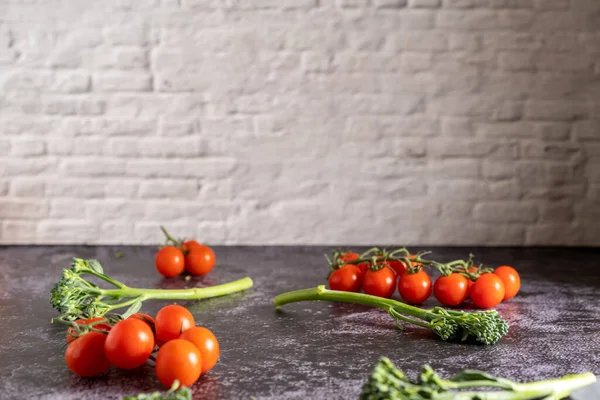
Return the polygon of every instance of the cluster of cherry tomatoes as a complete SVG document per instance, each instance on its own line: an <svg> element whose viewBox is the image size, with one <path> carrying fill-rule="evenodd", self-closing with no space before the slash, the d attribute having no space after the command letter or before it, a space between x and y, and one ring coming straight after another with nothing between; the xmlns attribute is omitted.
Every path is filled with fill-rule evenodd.
<svg viewBox="0 0 600 400"><path fill-rule="evenodd" d="M220 351L219 344L214 334L205 327L195 326L194 316L185 308L178 305L170 305L161 309L153 319L149 314L139 313L114 323L103 317L75 321L82 329L70 327L67 334L68 345L65 357L67 365L77 375L88 377L103 375L112 366L126 371L140 367L150 359L154 359L156 376L164 386L171 387L176 379L182 386L190 386L198 380L201 375L212 369L218 359ZM156 349L156 357L152 356Z"/></svg>
<svg viewBox="0 0 600 400"><path fill-rule="evenodd" d="M165 277L171 278L186 273L196 276L200 276L208 274L213 268L216 261L216 257L214 252L209 246L203 245L194 240L179 241L170 236L166 230L161 227L167 239L167 245L160 248L155 257L155 265L158 272Z"/></svg>
<svg viewBox="0 0 600 400"><path fill-rule="evenodd" d="M335 262L339 264L329 276L328 281L330 289L352 292L358 292L362 289L367 294L386 298L390 298L397 289L401 298L409 304L421 304L433 294L440 303L446 306L456 306L460 305L470 298L473 304L480 308L490 308L515 296L520 289L520 276L514 268L507 266L498 267L493 273L485 272L480 273L477 267L472 266L462 272L458 270L447 275L440 276L433 284L430 276L424 269L424 265L419 262L411 262L409 267L405 261L393 259L374 263L368 262L358 262L360 254L352 252L346 252L335 256Z"/></svg>

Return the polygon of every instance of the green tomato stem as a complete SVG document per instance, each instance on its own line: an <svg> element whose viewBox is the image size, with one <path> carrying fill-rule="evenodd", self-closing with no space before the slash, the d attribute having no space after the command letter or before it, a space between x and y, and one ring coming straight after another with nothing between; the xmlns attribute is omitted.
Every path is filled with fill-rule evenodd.
<svg viewBox="0 0 600 400"><path fill-rule="evenodd" d="M112 307L119 308L132 304L140 298L142 301L151 299L160 300L196 300L221 296L249 289L253 286L252 278L246 277L238 280L210 287L182 289L146 289L125 287L120 289L116 289L102 290L100 295L118 298L135 298L125 303L119 303Z"/></svg>

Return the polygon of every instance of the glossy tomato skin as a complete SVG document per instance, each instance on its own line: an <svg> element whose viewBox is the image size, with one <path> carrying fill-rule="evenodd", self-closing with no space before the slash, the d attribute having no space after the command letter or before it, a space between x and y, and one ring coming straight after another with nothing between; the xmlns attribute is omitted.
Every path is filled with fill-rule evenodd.
<svg viewBox="0 0 600 400"><path fill-rule="evenodd" d="M104 317L95 317L95 318L83 320L79 319L74 322L81 325L85 324L86 325L94 322L99 321L104 319ZM93 328L100 330L106 331L107 332L111 330L111 326L107 324L100 323L95 325L94 323ZM69 328L67 335L67 343L71 343L75 338L76 332L73 328Z"/></svg>
<svg viewBox="0 0 600 400"><path fill-rule="evenodd" d="M165 246L158 251L155 257L155 265L158 272L163 276L168 278L177 276L183 273L185 266L185 262L183 252L175 246Z"/></svg>
<svg viewBox="0 0 600 400"><path fill-rule="evenodd" d="M329 288L332 290L336 290L350 292L358 292L361 286L361 282L360 278L361 274L359 267L349 264L347 264L332 272L328 280Z"/></svg>
<svg viewBox="0 0 600 400"><path fill-rule="evenodd" d="M475 306L485 309L494 307L500 303L504 298L505 292L503 281L496 275L492 273L484 273L478 278L470 289L469 296Z"/></svg>
<svg viewBox="0 0 600 400"><path fill-rule="evenodd" d="M462 304L467 299L468 291L468 279L459 273L453 273L448 276L442 276L437 279L434 284L433 291L435 297L440 303L446 306L456 306Z"/></svg>
<svg viewBox="0 0 600 400"><path fill-rule="evenodd" d="M195 322L193 316L186 308L179 305L169 305L162 308L157 314L155 320L156 339L160 342L167 342L171 340L179 338L182 332L194 326Z"/></svg>
<svg viewBox="0 0 600 400"><path fill-rule="evenodd" d="M411 304L419 304L428 299L432 291L431 279L427 273L421 269L415 273L408 273L401 276L398 283L398 288L400 296L407 302Z"/></svg>
<svg viewBox="0 0 600 400"><path fill-rule="evenodd" d="M198 241L194 240L188 240L183 243L183 247L184 251L186 254L193 249L198 248L202 246Z"/></svg>
<svg viewBox="0 0 600 400"><path fill-rule="evenodd" d="M209 329L202 327L193 327L183 332L180 338L191 342L200 351L202 360L202 375L214 367L218 360L220 352L219 344L216 337Z"/></svg>
<svg viewBox="0 0 600 400"><path fill-rule="evenodd" d="M363 279L362 286L365 293L371 295L386 298L390 298L394 293L396 285L396 273L388 267L384 267L378 270L367 270Z"/></svg>
<svg viewBox="0 0 600 400"><path fill-rule="evenodd" d="M164 386L170 388L175 380L178 380L181 385L189 387L195 383L201 375L202 369L202 359L201 354L194 344L186 340L180 339L174 339L164 344L157 353L156 360L155 369L157 377Z"/></svg>
<svg viewBox="0 0 600 400"><path fill-rule="evenodd" d="M358 259L361 256L357 253L351 252L349 252L340 256L339 258L342 262L347 263Z"/></svg>
<svg viewBox="0 0 600 400"><path fill-rule="evenodd" d="M213 250L209 246L200 245L200 246L191 248L186 257L185 258L185 270L190 274L196 276L200 276L208 274L213 268L216 262L216 256Z"/></svg>
<svg viewBox="0 0 600 400"><path fill-rule="evenodd" d="M395 271L398 276L400 276L408 272L408 268L406 264L403 262L399 260L389 260L388 262L387 260L387 265Z"/></svg>
<svg viewBox="0 0 600 400"><path fill-rule="evenodd" d="M144 313L137 313L132 315L128 318L135 319L137 319L142 321L146 323L149 326L153 333L154 343L153 348L156 346L157 342L155 336L155 321L153 317L148 314Z"/></svg>
<svg viewBox="0 0 600 400"><path fill-rule="evenodd" d="M72 342L68 346L65 355L65 361L70 370L79 376L88 377L98 376L104 374L110 367L110 362L106 356L104 350L104 345L108 335L98 332L88 332Z"/></svg>
<svg viewBox="0 0 600 400"><path fill-rule="evenodd" d="M514 297L518 292L520 288L520 277L517 271L513 268L509 266L502 266L497 268L493 273L500 278L503 282L505 289L505 293L503 299L505 301Z"/></svg>
<svg viewBox="0 0 600 400"><path fill-rule="evenodd" d="M119 368L127 370L137 368L145 363L154 349L154 335L148 324L136 318L129 318L116 323L109 333L104 346L105 354L112 364Z"/></svg>

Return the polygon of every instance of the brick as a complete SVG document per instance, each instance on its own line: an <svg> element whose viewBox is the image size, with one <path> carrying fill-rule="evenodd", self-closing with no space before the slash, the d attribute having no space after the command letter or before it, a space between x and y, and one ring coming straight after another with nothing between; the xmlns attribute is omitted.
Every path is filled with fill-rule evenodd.
<svg viewBox="0 0 600 400"><path fill-rule="evenodd" d="M10 154L11 148L11 142L8 140L0 140L0 155L6 155Z"/></svg>
<svg viewBox="0 0 600 400"><path fill-rule="evenodd" d="M600 140L600 121L577 121L574 125L573 130L573 134L576 139L584 141L591 140Z"/></svg>
<svg viewBox="0 0 600 400"><path fill-rule="evenodd" d="M176 181L154 180L149 181L145 181L140 184L139 191L139 197L144 198L163 198L168 199L174 196L181 199L194 199L198 193L198 183L195 181Z"/></svg>
<svg viewBox="0 0 600 400"><path fill-rule="evenodd" d="M488 0L443 0L443 6L446 8L456 8L463 9L467 8L484 7L488 5Z"/></svg>
<svg viewBox="0 0 600 400"><path fill-rule="evenodd" d="M82 219L85 219L85 209L83 201L79 200L74 202L73 199L53 199L50 203L50 208L49 217L52 218Z"/></svg>
<svg viewBox="0 0 600 400"><path fill-rule="evenodd" d="M516 144L508 142L492 142L480 139L437 138L436 140L429 143L429 150L431 155L437 157L497 157L516 158L517 154Z"/></svg>
<svg viewBox="0 0 600 400"><path fill-rule="evenodd" d="M446 199L456 200L460 199L462 201L484 199L487 193L487 188L484 182L476 180L447 180L445 181L434 181L430 186L430 193L435 196Z"/></svg>
<svg viewBox="0 0 600 400"><path fill-rule="evenodd" d="M16 61L18 53L17 52L14 48L4 48L0 47L0 65L8 65L13 63Z"/></svg>
<svg viewBox="0 0 600 400"><path fill-rule="evenodd" d="M571 4L571 0L534 0L534 8L544 10L559 9L568 9Z"/></svg>
<svg viewBox="0 0 600 400"><path fill-rule="evenodd" d="M111 199L93 199L91 200L86 200L84 204L86 216L98 220L110 219L120 215L127 215L133 219L143 217L145 212L144 210L143 203L129 200Z"/></svg>
<svg viewBox="0 0 600 400"><path fill-rule="evenodd" d="M0 237L4 238L3 242L9 244L31 244L35 241L36 233L37 224L35 221L15 220L3 220L0 229Z"/></svg>
<svg viewBox="0 0 600 400"><path fill-rule="evenodd" d="M567 123L563 123L553 122L551 123L538 123L534 124L532 129L535 136L542 140L547 141L561 141L568 140L571 135L571 126Z"/></svg>
<svg viewBox="0 0 600 400"><path fill-rule="evenodd" d="M115 72L111 72L109 73L100 73L93 76L93 87L95 91L120 92L125 92L129 91L138 92L152 91L152 76L147 73Z"/></svg>
<svg viewBox="0 0 600 400"><path fill-rule="evenodd" d="M423 109L423 100L422 96L414 95L396 95L392 96L384 95L358 95L351 97L341 97L336 100L336 105L342 114L382 114L407 115L415 113Z"/></svg>
<svg viewBox="0 0 600 400"><path fill-rule="evenodd" d="M566 142L559 142L555 143L549 142L544 143L538 142L530 142L526 143L523 143L522 148L523 156L527 158L542 158L544 159L549 158L555 160L568 160L573 156L581 152L581 146L579 145Z"/></svg>
<svg viewBox="0 0 600 400"><path fill-rule="evenodd" d="M441 219L445 221L450 218L459 219L457 218L466 219L471 219L474 206L473 202L453 201L444 201L441 205Z"/></svg>
<svg viewBox="0 0 600 400"><path fill-rule="evenodd" d="M140 182L133 180L125 180L121 178L117 180L110 180L103 184L104 188L104 198L121 198L130 199L136 197L138 193Z"/></svg>
<svg viewBox="0 0 600 400"><path fill-rule="evenodd" d="M4 158L0 164L0 176L32 176L45 173L51 174L56 172L56 160L52 160L41 157L39 158L29 158L26 163L20 158Z"/></svg>
<svg viewBox="0 0 600 400"><path fill-rule="evenodd" d="M109 242L114 243L118 243L119 245L138 244L138 239L134 235L134 221L102 221L100 228L103 233L104 240L100 239L95 243L104 243Z"/></svg>
<svg viewBox="0 0 600 400"><path fill-rule="evenodd" d="M536 67L536 59L537 55L532 53L524 52L503 52L498 54L498 64L500 68L505 70L524 71L533 71Z"/></svg>
<svg viewBox="0 0 600 400"><path fill-rule="evenodd" d="M40 156L45 154L46 150L46 146L44 140L30 138L20 138L18 139L13 139L11 145L11 154L15 156L27 157L30 156Z"/></svg>
<svg viewBox="0 0 600 400"><path fill-rule="evenodd" d="M132 69L146 69L149 65L148 52L145 48L135 47L120 47L116 48L106 47L98 47L85 54L83 65L89 68L100 69L106 69L106 68L127 70Z"/></svg>
<svg viewBox="0 0 600 400"><path fill-rule="evenodd" d="M186 7L193 8L210 9L214 9L225 8L228 4L228 0L183 0L183 6Z"/></svg>
<svg viewBox="0 0 600 400"><path fill-rule="evenodd" d="M593 68L593 59L588 54L582 53L553 53L541 52L536 60L536 68L539 70L550 70L555 71L576 72L591 71Z"/></svg>
<svg viewBox="0 0 600 400"><path fill-rule="evenodd" d="M489 7L499 9L523 8L524 9L533 8L533 0L489 0Z"/></svg>
<svg viewBox="0 0 600 400"><path fill-rule="evenodd" d="M542 47L542 42L540 38L529 32L495 32L491 33L485 32L483 35L483 48L498 50L522 50L520 51L535 50Z"/></svg>
<svg viewBox="0 0 600 400"><path fill-rule="evenodd" d="M481 176L481 161L477 159L446 159L442 160L438 160L432 165L430 167L428 172L430 176L436 179L444 179L448 178L452 179L457 178L464 178L475 179Z"/></svg>
<svg viewBox="0 0 600 400"><path fill-rule="evenodd" d="M512 178L516 176L516 168L514 163L509 163L501 161L485 160L482 165L482 174L484 178L493 180L500 179L507 179Z"/></svg>
<svg viewBox="0 0 600 400"><path fill-rule="evenodd" d="M80 118L63 120L63 130L74 136L144 136L153 135L156 131L156 120L153 118L139 118L133 119L113 117L105 118Z"/></svg>
<svg viewBox="0 0 600 400"><path fill-rule="evenodd" d="M99 225L95 222L68 220L44 220L39 222L36 236L41 243L46 243L50 244L59 243L75 243L86 244L94 242L99 237Z"/></svg>
<svg viewBox="0 0 600 400"><path fill-rule="evenodd" d="M396 34L393 38L395 47L397 51L413 50L418 51L443 51L448 49L449 44L447 35L441 32L403 32Z"/></svg>
<svg viewBox="0 0 600 400"><path fill-rule="evenodd" d="M247 2L243 0L231 0L233 6L231 7L245 9L264 9L271 8L294 9L306 9L314 7L317 5L316 0L259 0L251 2ZM356 2L359 0L342 0L342 4L346 3L351 4Z"/></svg>
<svg viewBox="0 0 600 400"><path fill-rule="evenodd" d="M226 158L202 158L204 159L185 160L181 161L175 160L157 160L137 159L129 160L126 173L128 176L151 177L161 178L166 177L193 178L220 178L228 176L234 169L236 165L235 160Z"/></svg>
<svg viewBox="0 0 600 400"><path fill-rule="evenodd" d="M475 123L475 130L477 135L483 137L492 138L534 138L536 133L529 128L531 127L521 122L500 122L498 123Z"/></svg>
<svg viewBox="0 0 600 400"><path fill-rule="evenodd" d="M567 121L586 116L587 112L582 104L571 102L544 100L536 100L534 101L530 101L525 104L525 117L529 119L546 120Z"/></svg>
<svg viewBox="0 0 600 400"><path fill-rule="evenodd" d="M519 223L530 223L535 222L538 218L538 210L535 204L531 204L513 201L493 201L495 202L478 203L474 209L474 216L476 220L486 222L495 222L504 223L508 222Z"/></svg>
<svg viewBox="0 0 600 400"><path fill-rule="evenodd" d="M468 137L474 135L474 129L473 124L471 119L465 118L443 118L441 124L441 134L444 136L457 136L459 137L464 136Z"/></svg>
<svg viewBox="0 0 600 400"><path fill-rule="evenodd" d="M137 21L125 24L114 24L107 27L102 31L106 42L112 45L123 46L144 46L148 44L150 40L149 29L144 23Z"/></svg>
<svg viewBox="0 0 600 400"><path fill-rule="evenodd" d="M540 222L544 223L569 222L573 220L574 213L572 204L565 202L558 202L556 203L549 203L541 205L540 214Z"/></svg>
<svg viewBox="0 0 600 400"><path fill-rule="evenodd" d="M65 72L61 71L57 71L54 82L53 82L50 90L62 93L83 93L89 91L90 85L90 77L86 72L72 71Z"/></svg>
<svg viewBox="0 0 600 400"><path fill-rule="evenodd" d="M492 200L513 200L518 201L520 197L521 193L520 186L516 180L500 180L502 181L490 182L488 184L488 192L487 197Z"/></svg>
<svg viewBox="0 0 600 400"><path fill-rule="evenodd" d="M441 0L409 0L409 7L418 8L436 8L440 7L441 3Z"/></svg>
<svg viewBox="0 0 600 400"><path fill-rule="evenodd" d="M528 97L535 82L535 76L533 73L523 72L490 72L483 77L479 88L485 93L492 93L505 99L524 99ZM516 117L508 116L508 119L512 119Z"/></svg>
<svg viewBox="0 0 600 400"><path fill-rule="evenodd" d="M492 10L477 9L466 12L455 10L443 10L438 12L436 22L436 26L444 30L463 30L467 31L486 30L493 30L498 28L498 13Z"/></svg>
<svg viewBox="0 0 600 400"><path fill-rule="evenodd" d="M531 246L540 245L571 245L582 242L583 240L584 231L578 226L573 226L572 224L563 222L564 223L546 223L533 225L528 229L525 241L526 244Z"/></svg>
<svg viewBox="0 0 600 400"><path fill-rule="evenodd" d="M39 178L12 178L10 184L10 194L15 197L22 198L30 197L37 198L44 198L46 184L44 180Z"/></svg>
<svg viewBox="0 0 600 400"><path fill-rule="evenodd" d="M367 7L369 4L369 0L337 0L337 3L339 7L346 8L356 8Z"/></svg>
<svg viewBox="0 0 600 400"><path fill-rule="evenodd" d="M403 52L401 55L400 64L402 69L407 71L412 72L420 71L429 69L432 65L433 58L432 54L427 53L409 52Z"/></svg>
<svg viewBox="0 0 600 400"><path fill-rule="evenodd" d="M223 223L225 221L239 213L239 206L234 204L222 203L202 203L181 201L176 208L170 206L167 200L162 202L154 202L148 203L146 208L145 213L160 221L166 221L177 220L183 216L192 220L206 222L211 221Z"/></svg>
<svg viewBox="0 0 600 400"><path fill-rule="evenodd" d="M475 52L480 50L482 45L482 40L481 36L476 34L470 33L465 33L453 32L449 34L449 49L453 51L460 51Z"/></svg>
<svg viewBox="0 0 600 400"><path fill-rule="evenodd" d="M46 203L42 201L26 200L8 198L0 199L0 218L7 219L37 219L46 217L48 214L48 207Z"/></svg>
<svg viewBox="0 0 600 400"><path fill-rule="evenodd" d="M0 181L0 195L3 196L7 195L9 191L9 182L4 181Z"/></svg>
<svg viewBox="0 0 600 400"><path fill-rule="evenodd" d="M472 116L487 117L496 120L513 120L521 117L522 110L522 106L519 102L505 100L485 95L474 95L467 97L450 94L429 101L427 112L431 112L435 115L452 116Z"/></svg>
<svg viewBox="0 0 600 400"><path fill-rule="evenodd" d="M125 171L125 167L126 163L125 160L110 159L104 158L89 158L87 159L65 159L62 164L62 170L69 176L77 177L78 176L87 176L91 177L100 176L121 176Z"/></svg>
<svg viewBox="0 0 600 400"><path fill-rule="evenodd" d="M401 8L406 6L407 4L407 0L372 0L373 4L376 8Z"/></svg>

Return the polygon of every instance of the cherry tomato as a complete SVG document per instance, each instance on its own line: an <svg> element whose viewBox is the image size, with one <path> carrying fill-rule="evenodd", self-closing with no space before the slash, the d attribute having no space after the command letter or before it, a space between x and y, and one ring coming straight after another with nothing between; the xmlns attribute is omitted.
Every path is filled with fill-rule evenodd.
<svg viewBox="0 0 600 400"><path fill-rule="evenodd" d="M432 291L431 279L427 273L421 269L415 273L408 273L401 276L398 285L398 289L401 297L407 302L411 304L419 304L428 299Z"/></svg>
<svg viewBox="0 0 600 400"><path fill-rule="evenodd" d="M475 281L471 280L472 279L467 278L468 287L467 288L467 298L469 298L469 295L471 288L473 285ZM478 267L473 266L468 269L468 272L476 272L478 269Z"/></svg>
<svg viewBox="0 0 600 400"><path fill-rule="evenodd" d="M466 300L468 292L468 279L459 273L453 273L448 276L442 276L437 279L434 284L433 291L435 298L442 304L448 306L456 306L461 304Z"/></svg>
<svg viewBox="0 0 600 400"><path fill-rule="evenodd" d="M179 338L182 332L194 326L195 322L193 316L186 308L179 305L168 305L160 310L157 314L155 320L156 338L158 341L167 342L171 340Z"/></svg>
<svg viewBox="0 0 600 400"><path fill-rule="evenodd" d="M387 267L384 267L376 271L370 269L366 271L363 281L362 286L365 293L371 295L387 298L391 297L395 291L396 281L396 273L391 269Z"/></svg>
<svg viewBox="0 0 600 400"><path fill-rule="evenodd" d="M471 299L476 306L484 309L494 307L500 303L503 299L505 294L505 290L503 282L497 275L490 273L486 273L481 275L475 282L471 288L469 295Z"/></svg>
<svg viewBox="0 0 600 400"><path fill-rule="evenodd" d="M173 246L166 246L159 250L155 257L155 265L158 272L165 277L174 277L183 273L185 265L184 256L181 250Z"/></svg>
<svg viewBox="0 0 600 400"><path fill-rule="evenodd" d="M399 260L389 260L388 262L387 260L387 265L393 269L399 277L400 276L404 274L408 271L408 269L407 265L403 262Z"/></svg>
<svg viewBox="0 0 600 400"><path fill-rule="evenodd" d="M214 251L209 246L200 245L200 246L191 248L191 249L185 258L185 269L189 274L197 276L200 275L205 275L211 271L215 265L216 259Z"/></svg>
<svg viewBox="0 0 600 400"><path fill-rule="evenodd" d="M359 269L360 273L359 278L360 282L362 282L364 278L365 274L368 269L369 265L369 263L361 263L357 265L356 265Z"/></svg>
<svg viewBox="0 0 600 400"><path fill-rule="evenodd" d="M190 251L195 248L201 247L202 245L198 242L195 240L188 240L183 243L183 248L186 253Z"/></svg>
<svg viewBox="0 0 600 400"><path fill-rule="evenodd" d="M361 284L360 276L361 274L359 267L351 264L347 264L332 272L328 280L330 290L337 290L349 292L357 292L360 290Z"/></svg>
<svg viewBox="0 0 600 400"><path fill-rule="evenodd" d="M157 377L162 384L167 387L171 387L174 381L178 380L181 385L189 387L195 383L201 375L202 369L202 359L201 354L194 344L186 340L180 339L175 339L164 344L157 353L155 367Z"/></svg>
<svg viewBox="0 0 600 400"><path fill-rule="evenodd" d="M129 318L116 323L109 333L104 346L105 354L112 364L121 369L134 369L144 364L148 359L154 348L154 335L148 324L136 318Z"/></svg>
<svg viewBox="0 0 600 400"><path fill-rule="evenodd" d="M99 376L106 372L110 367L110 362L106 356L104 350L104 345L108 335L98 332L88 332L70 343L67 348L65 355L65 360L67 365L71 371L80 376L86 377Z"/></svg>
<svg viewBox="0 0 600 400"><path fill-rule="evenodd" d="M340 260L345 263L353 261L358 259L360 256L359 254L351 252L349 252L344 254L339 257Z"/></svg>
<svg viewBox="0 0 600 400"><path fill-rule="evenodd" d="M205 373L214 367L218 360L220 352L219 344L214 334L209 329L202 327L193 327L183 332L180 338L191 342L200 351L202 360L202 373Z"/></svg>
<svg viewBox="0 0 600 400"><path fill-rule="evenodd" d="M96 321L103 320L105 317L98 317L84 320L80 319L76 320L75 322L80 325L86 325ZM73 340L77 339L76 335L77 333L74 328L69 328L67 335L67 343L71 343ZM93 324L93 328L100 330L106 331L107 332L111 330L111 326L107 324Z"/></svg>
<svg viewBox="0 0 600 400"><path fill-rule="evenodd" d="M503 282L505 289L505 293L503 299L505 301L515 296L518 292L520 288L520 277L517 271L513 268L509 266L499 266L494 272Z"/></svg>
<svg viewBox="0 0 600 400"><path fill-rule="evenodd" d="M156 346L157 342L155 336L155 320L149 315L145 313L137 313L132 315L128 318L136 319L140 320L144 322L149 326L153 333L154 343L153 348Z"/></svg>

